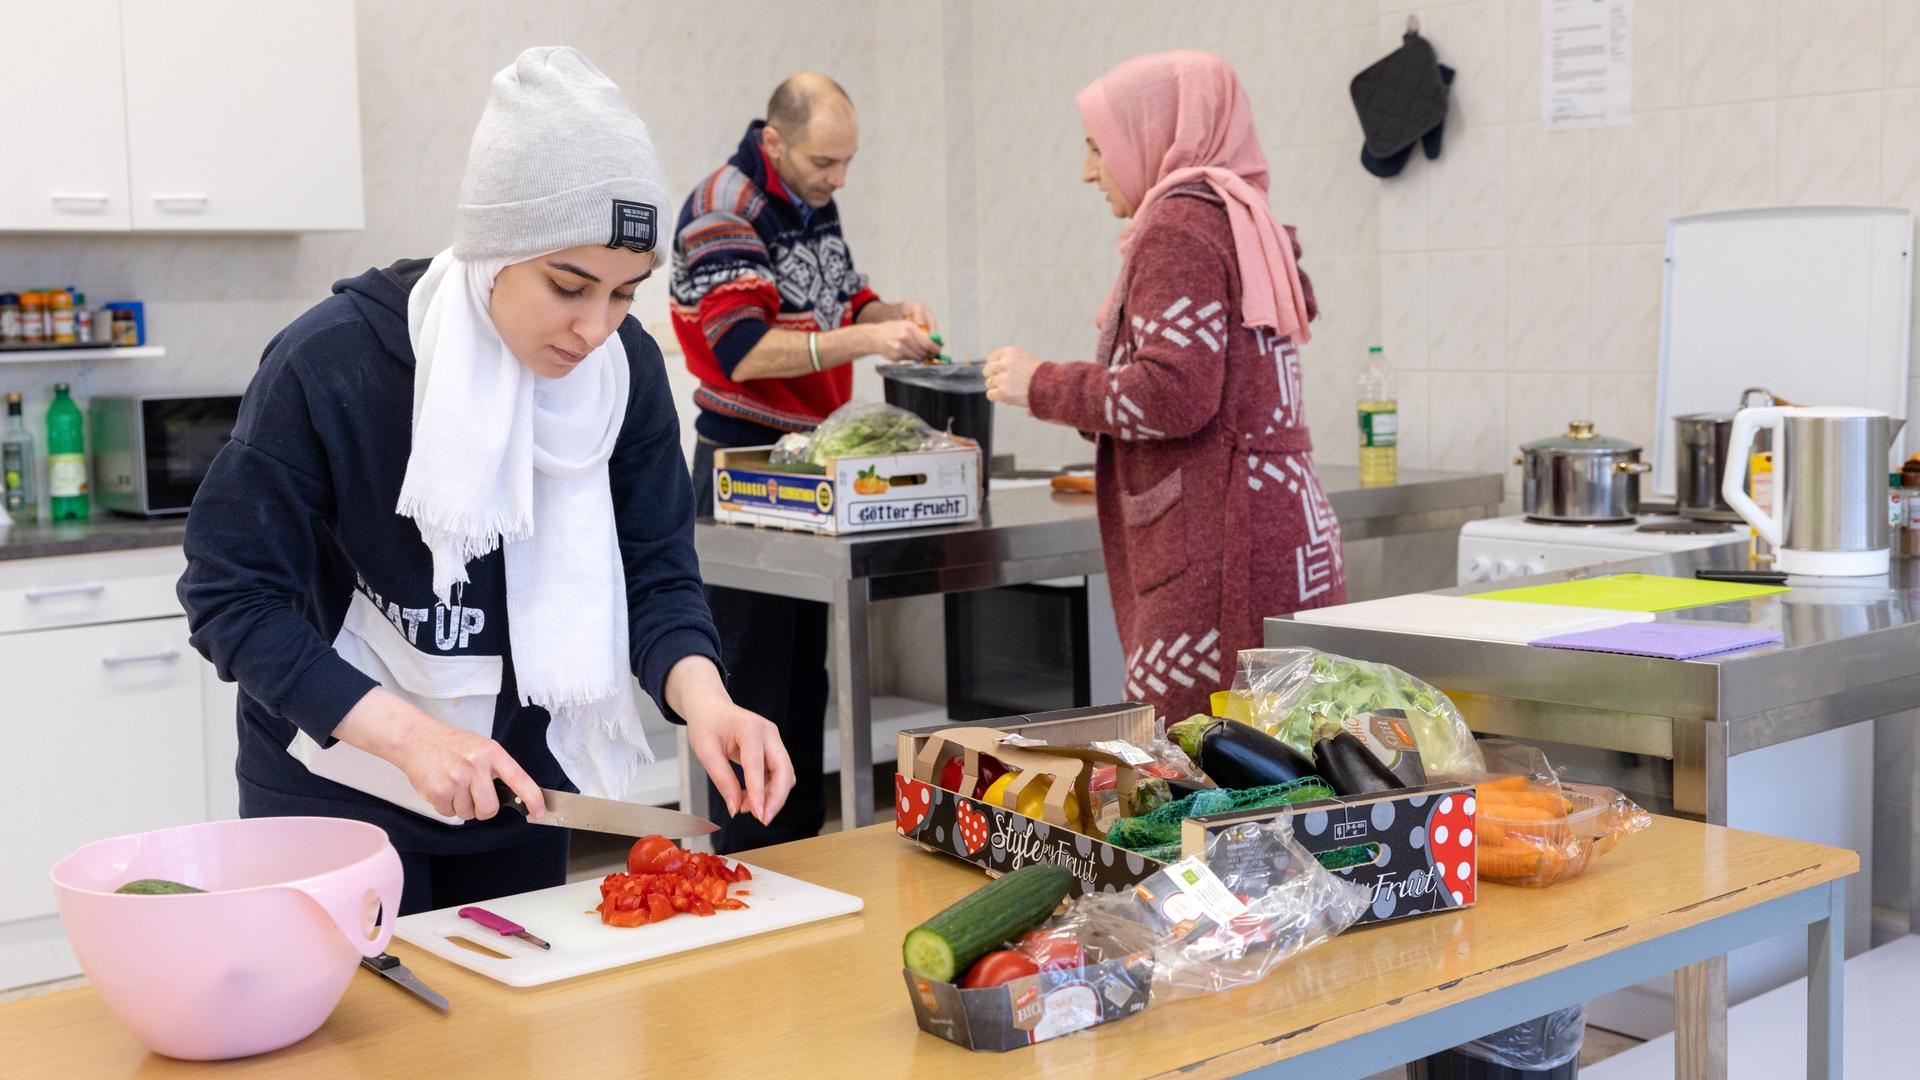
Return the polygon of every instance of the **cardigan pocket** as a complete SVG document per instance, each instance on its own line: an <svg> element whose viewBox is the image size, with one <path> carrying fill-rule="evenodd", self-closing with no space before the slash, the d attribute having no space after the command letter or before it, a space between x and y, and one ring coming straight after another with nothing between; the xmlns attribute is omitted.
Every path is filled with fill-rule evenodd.
<svg viewBox="0 0 1920 1080"><path fill-rule="evenodd" d="M1130 581L1136 594L1143 594L1165 585L1183 574L1189 564L1187 534L1181 514L1175 512L1182 502L1182 471L1176 468L1145 492L1121 494L1121 517L1127 532L1127 549Z"/></svg>

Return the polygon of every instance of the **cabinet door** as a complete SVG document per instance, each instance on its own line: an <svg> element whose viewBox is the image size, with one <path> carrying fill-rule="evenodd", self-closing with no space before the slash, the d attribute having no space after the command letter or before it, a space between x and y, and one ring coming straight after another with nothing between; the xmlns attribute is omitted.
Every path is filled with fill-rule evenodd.
<svg viewBox="0 0 1920 1080"><path fill-rule="evenodd" d="M0 173L0 229L46 231L127 230L130 226L126 134L119 0L0 0L0 102L5 102Z"/></svg>
<svg viewBox="0 0 1920 1080"><path fill-rule="evenodd" d="M363 228L356 38L351 0L302 0L298 3L261 3L257 0L130 0L123 7L130 185L134 229L190 232L339 230Z"/></svg>
<svg viewBox="0 0 1920 1080"><path fill-rule="evenodd" d="M47 871L57 860L91 840L204 820L206 795L200 669L189 644L185 617L170 618L8 635L0 649L0 758L9 764L5 811L0 820L0 923L51 914L57 911Z"/></svg>

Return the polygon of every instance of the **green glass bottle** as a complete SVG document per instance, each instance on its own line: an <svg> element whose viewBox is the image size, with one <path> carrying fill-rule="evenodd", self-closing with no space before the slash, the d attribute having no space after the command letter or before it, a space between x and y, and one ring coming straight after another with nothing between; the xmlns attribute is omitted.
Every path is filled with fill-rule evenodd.
<svg viewBox="0 0 1920 1080"><path fill-rule="evenodd" d="M51 506L51 520L87 520L89 508L83 415L71 398L68 383L55 385L55 397L47 413L48 463L48 489Z"/></svg>

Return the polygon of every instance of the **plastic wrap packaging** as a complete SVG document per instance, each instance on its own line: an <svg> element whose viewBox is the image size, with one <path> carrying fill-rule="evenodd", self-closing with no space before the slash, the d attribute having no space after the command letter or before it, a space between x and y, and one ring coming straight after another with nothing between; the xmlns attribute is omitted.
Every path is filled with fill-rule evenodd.
<svg viewBox="0 0 1920 1080"><path fill-rule="evenodd" d="M1481 743L1488 772L1477 784L1478 872L1482 879L1508 884L1543 887L1576 877L1621 838L1651 826L1651 815L1613 788L1563 782L1537 747L1492 738Z"/></svg>
<svg viewBox="0 0 1920 1080"><path fill-rule="evenodd" d="M883 456L898 453L976 445L972 441L935 430L914 413L885 403L857 402L838 408L809 433L795 433L784 437L776 444L770 459L774 465L824 465L833 458Z"/></svg>
<svg viewBox="0 0 1920 1080"><path fill-rule="evenodd" d="M1138 744L1116 741L1096 743L1093 748L1109 751L1127 762L1134 768L1135 784L1132 800L1124 806L1118 791L1116 765L1095 765L1088 782L1097 820L1104 832L1120 817L1135 816L1175 800L1192 788L1206 784L1204 777L1179 746L1158 735L1150 741Z"/></svg>
<svg viewBox="0 0 1920 1080"><path fill-rule="evenodd" d="M1181 884L1194 864L1185 859L1123 893L1086 895L1049 926L1107 950L1152 953L1155 1000L1169 1000L1234 989L1257 982L1290 956L1342 932L1360 917L1368 905L1368 891L1334 877L1294 841L1290 824L1285 818L1239 825L1221 831L1210 841L1205 867L1217 880L1217 890L1205 878L1192 890Z"/></svg>
<svg viewBox="0 0 1920 1080"><path fill-rule="evenodd" d="M1536 1072L1543 1072L1561 1067L1576 1058L1582 1049L1586 1022L1586 1007L1583 1003L1491 1034L1456 1048L1459 1053L1511 1069Z"/></svg>
<svg viewBox="0 0 1920 1080"><path fill-rule="evenodd" d="M1340 726L1367 744L1408 785L1443 779L1470 780L1485 773L1481 755L1469 729L1449 698L1431 686L1389 665L1356 661L1311 649L1243 649L1224 715L1251 723L1311 760L1316 732L1326 723Z"/></svg>
<svg viewBox="0 0 1920 1080"><path fill-rule="evenodd" d="M1207 788L1154 807L1143 813L1118 819L1108 829L1107 842L1159 861L1169 862L1180 858L1182 823L1188 818L1315 801L1333 797L1334 791L1315 776L1285 784L1234 790Z"/></svg>

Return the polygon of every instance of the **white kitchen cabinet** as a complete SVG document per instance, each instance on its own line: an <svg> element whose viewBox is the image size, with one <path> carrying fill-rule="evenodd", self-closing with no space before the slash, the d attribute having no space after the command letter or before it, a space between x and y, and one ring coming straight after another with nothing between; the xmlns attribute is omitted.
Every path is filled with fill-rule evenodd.
<svg viewBox="0 0 1920 1080"><path fill-rule="evenodd" d="M8 812L0 819L0 989L70 976L80 971L60 925L47 873L54 862L85 843L105 837L236 815L234 692L190 646L185 618L172 591L186 563L180 547L0 561L0 760L9 764Z"/></svg>
<svg viewBox="0 0 1920 1080"><path fill-rule="evenodd" d="M0 848L9 854L0 863L0 923L52 914L57 910L47 874L52 864L82 844L101 838L205 820L204 729L198 658L187 643L186 617L177 617L12 635L0 640L0 684L7 686L7 719L0 722L0 757L9 762L8 801L16 811L0 817Z"/></svg>
<svg viewBox="0 0 1920 1080"><path fill-rule="evenodd" d="M29 0L0 1L0 22L7 44L0 65L0 101L5 101L4 167L0 167L0 230L123 231L130 227L124 85L120 30L120 0L65 0L57 4Z"/></svg>
<svg viewBox="0 0 1920 1080"><path fill-rule="evenodd" d="M10 45L0 69L0 101L8 102L7 166L0 169L0 231L125 230L163 232L287 232L360 229L364 222L359 123L356 33L352 0L301 0L297 3L261 3L253 0L83 0L0 0L0 21Z"/></svg>

